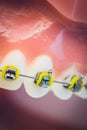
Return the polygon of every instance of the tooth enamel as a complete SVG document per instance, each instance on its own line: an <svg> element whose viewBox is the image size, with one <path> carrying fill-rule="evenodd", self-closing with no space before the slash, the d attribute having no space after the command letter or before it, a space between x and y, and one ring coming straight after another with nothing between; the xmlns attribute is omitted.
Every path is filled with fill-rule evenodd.
<svg viewBox="0 0 87 130"><path fill-rule="evenodd" d="M72 66L64 72L61 77L63 79L67 77L68 76L72 77L74 75L78 75L78 72L75 66Z"/></svg>
<svg viewBox="0 0 87 130"><path fill-rule="evenodd" d="M54 95L63 100L67 100L68 99L72 96L72 92L63 87L63 85L59 84L58 85L54 85L52 89L54 93Z"/></svg>
<svg viewBox="0 0 87 130"><path fill-rule="evenodd" d="M20 73L24 74L25 72L25 60L24 56L20 51L16 50L14 51L13 51L7 54L7 55L0 66L0 68L2 71L0 74L0 88L2 88L10 90L15 90L21 87L22 83L22 79L23 81L22 77L19 76L18 79L14 80L10 80L12 81L6 79L2 77L3 73L4 66L5 67L9 66L9 70L10 69L12 68L10 67L17 68ZM8 72L7 75L8 77Z"/></svg>
<svg viewBox="0 0 87 130"><path fill-rule="evenodd" d="M61 99L64 100L65 100L69 99L72 95L73 94L72 91L71 91L66 88L63 88L65 87L61 84L54 84L54 87L53 85L52 89L55 95L56 96ZM73 66L67 70L61 75L59 79L56 80L58 80L66 83L70 83L71 78L74 74L78 74L78 73L75 67ZM68 76L70 77L65 80L64 79Z"/></svg>
<svg viewBox="0 0 87 130"><path fill-rule="evenodd" d="M74 94L77 95L79 97L84 98L82 99L87 99L87 89L85 85L87 85L87 76L86 74L83 78L84 86L81 90L82 91L80 91Z"/></svg>
<svg viewBox="0 0 87 130"><path fill-rule="evenodd" d="M45 55L41 56L40 56L36 58L30 67L29 72L26 74L31 76L34 77L35 77L38 72L48 72L49 70L53 70L52 62L50 58L51 57L49 57ZM35 85L34 80L35 79L30 79L26 78L24 81L25 91L32 97L38 98L43 96L47 94L49 90L49 87L45 88L41 87Z"/></svg>

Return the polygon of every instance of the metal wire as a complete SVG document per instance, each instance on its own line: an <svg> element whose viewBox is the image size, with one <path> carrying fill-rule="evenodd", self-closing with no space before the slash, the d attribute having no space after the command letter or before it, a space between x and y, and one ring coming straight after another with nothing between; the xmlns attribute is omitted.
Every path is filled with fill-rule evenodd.
<svg viewBox="0 0 87 130"><path fill-rule="evenodd" d="M63 84L69 85L70 84L65 82L59 81L54 81L54 83ZM26 78L28 78L37 79L34 77L21 74L19 75Z"/></svg>
<svg viewBox="0 0 87 130"><path fill-rule="evenodd" d="M70 84L65 82L59 81L54 81L54 83L63 84L69 85Z"/></svg>
<svg viewBox="0 0 87 130"><path fill-rule="evenodd" d="M35 79L35 77L25 75L21 74L19 75L26 78L30 78Z"/></svg>
<svg viewBox="0 0 87 130"><path fill-rule="evenodd" d="M31 76L20 74L19 76L27 78L36 79L36 78ZM65 82L59 81L54 81L54 83L63 84L69 85L70 84ZM1 70L0 70L1 73L3 71Z"/></svg>

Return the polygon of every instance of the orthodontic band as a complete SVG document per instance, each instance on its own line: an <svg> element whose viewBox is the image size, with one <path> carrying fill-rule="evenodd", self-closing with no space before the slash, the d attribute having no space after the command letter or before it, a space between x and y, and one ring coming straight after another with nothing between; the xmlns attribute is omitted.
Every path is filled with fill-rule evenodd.
<svg viewBox="0 0 87 130"><path fill-rule="evenodd" d="M53 77L52 71L49 70L48 72L37 72L36 76L34 77L21 74L20 73L19 69L15 66L11 65L6 65L8 66L5 66L1 69L3 70L0 70L2 78L5 80L9 80L13 81L18 79L19 77L19 76L27 78L31 78L34 79L34 83L36 86L43 87L48 87L50 86L54 83L60 84L64 84L62 85L69 90L73 91L71 92L76 92L81 91L79 90L85 86L85 85L82 79L84 78L81 76L73 76L71 79L70 83L68 83L60 81L55 81L54 79L54 75Z"/></svg>

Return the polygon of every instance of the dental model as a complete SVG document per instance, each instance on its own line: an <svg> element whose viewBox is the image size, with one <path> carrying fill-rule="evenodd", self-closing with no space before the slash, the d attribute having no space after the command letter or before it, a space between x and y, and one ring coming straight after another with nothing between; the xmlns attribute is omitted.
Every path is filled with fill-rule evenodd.
<svg viewBox="0 0 87 130"><path fill-rule="evenodd" d="M11 90L15 90L21 87L22 83L24 83L25 90L30 96L35 98L39 98L45 95L50 91L53 91L54 95L61 99L65 100L70 98L71 97L73 93L78 96L82 98L87 98L87 87L87 76L84 76L77 72L76 68L75 67L71 67L70 70L68 70L61 75L60 78L61 79L55 80L55 78L52 61L50 57L46 55L40 56L37 58L36 59L29 68L27 74L25 74L25 59L23 55L20 51L12 51L7 55L5 59L2 63L0 67L0 87L6 89Z"/></svg>

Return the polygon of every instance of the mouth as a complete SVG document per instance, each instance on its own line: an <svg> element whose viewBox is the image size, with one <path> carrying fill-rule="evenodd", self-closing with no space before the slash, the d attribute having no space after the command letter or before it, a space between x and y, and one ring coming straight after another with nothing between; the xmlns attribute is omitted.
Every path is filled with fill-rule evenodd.
<svg viewBox="0 0 87 130"><path fill-rule="evenodd" d="M69 74L72 73L73 69L69 69L73 66L77 69L78 73L85 74L87 73L86 60L87 51L86 50L86 42L84 44L84 40L86 41L86 39L84 36L84 30L79 30L78 28L66 26L62 24L57 20L54 20L54 18L53 14L49 15L49 11L48 10L48 15L46 17L44 12L42 15L42 13L38 11L36 7L26 6L25 7L19 6L20 10L15 5L13 9L11 5L5 5L1 4L0 11L1 9L1 18L2 16L1 23L1 37L2 41L0 47L2 48L0 61L3 63L4 61L4 65L8 63L8 65L13 63L14 66L18 61L18 67L18 68L22 66L23 66L22 60L20 61L19 59L22 59L23 56L20 56L17 62L16 58L21 54L16 54L18 53L13 51L17 50L24 54L24 56L26 60L27 68L25 65L26 71L28 66L31 68L29 73L31 77L33 72L35 77L35 73L42 71L48 71L51 69L55 70L54 71L56 79L60 77L67 69L70 70L68 76L66 73L64 78L71 75ZM28 94L29 84L32 83L31 86L34 86L33 82L28 80L24 80L25 87L26 85L25 90L27 90ZM5 87L5 84L1 85L2 88L11 89L17 89L14 87ZM52 61L50 64L49 60L43 58L43 55L47 55ZM12 52L12 50L14 54L10 54L9 58L5 58L6 54ZM38 60L33 63L35 59L40 56L41 56L40 61L38 61ZM13 61L15 62L9 61L13 59L16 59ZM34 67L31 67L31 64L34 64ZM9 59L5 61L1 60L4 59ZM72 76L77 74L74 72ZM53 67L54 68L50 67L51 63ZM72 25L76 24L72 22ZM47 89L45 89L45 90L47 94ZM18 89L21 85L17 87ZM71 91L70 94L68 95L71 95ZM11 77L12 76L8 77L11 78ZM67 90L68 89L64 90L67 91ZM11 56L14 55L13 57ZM9 86L11 85L6 85ZM43 88L38 88L41 89Z"/></svg>
<svg viewBox="0 0 87 130"><path fill-rule="evenodd" d="M34 98L39 98L44 96L51 92L57 97L62 100L66 100L71 98L73 94L84 99L87 98L87 87L86 89L87 81L87 62L86 58L87 54L87 30L85 29L87 26L86 24L73 21L63 16L50 5L46 1L40 2L36 4L36 2L32 3L32 1L28 2L20 3L22 4L14 3L16 4L11 3L9 4L5 2L1 2L0 9L0 46L1 50L0 51L0 88L8 90L18 90L22 89L21 86L24 87L25 93ZM81 90L76 92L74 92L64 87L64 84L60 84L63 83L69 83L69 84L73 81L71 80L73 76L77 76L75 78L81 79L81 76L83 76ZM44 78L45 84L44 86L41 81L40 86L36 85L34 80L37 73L41 73L44 72ZM54 81L61 82L57 83L52 82L51 86L48 85L51 81L47 75L48 71L52 69L52 74ZM16 77L16 71L18 75L16 79Z"/></svg>

